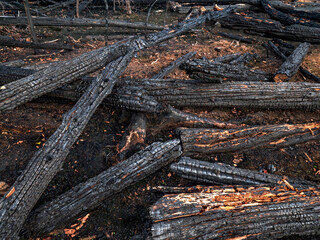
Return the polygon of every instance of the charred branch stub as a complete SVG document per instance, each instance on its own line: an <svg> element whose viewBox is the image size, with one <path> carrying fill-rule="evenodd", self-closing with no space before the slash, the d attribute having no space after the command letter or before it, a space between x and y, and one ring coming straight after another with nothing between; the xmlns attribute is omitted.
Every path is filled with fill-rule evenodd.
<svg viewBox="0 0 320 240"><path fill-rule="evenodd" d="M216 184L221 185L223 184L228 185L255 185L266 184L276 186L283 183L284 177L279 175L271 174L261 173L257 171L250 170L237 168L226 164L214 162L214 163L196 160L188 157L181 157L179 162L171 164L170 168L180 176L184 178L209 184L216 185ZM307 186L315 186L316 184L311 182L292 178L288 178L284 179L291 185L296 186L306 185Z"/></svg>
<svg viewBox="0 0 320 240"><path fill-rule="evenodd" d="M127 53L133 49L136 51L149 47L182 34L201 25L207 21L215 21L232 13L235 9L231 7L230 8L217 12L210 12L205 15L182 22L167 29L160 32L148 35L146 40L142 40L141 38L130 40L123 43L119 43L86 53L74 59L60 63L52 67L47 68L27 77L1 87L0 94L0 111L12 109L19 105L38 97L62 86L66 83L71 82L84 75L94 71L104 66L108 63Z"/></svg>
<svg viewBox="0 0 320 240"><path fill-rule="evenodd" d="M304 58L307 54L309 49L310 44L308 43L301 43L293 52L284 62L277 71L273 77L274 81L276 82L289 81L295 74L298 70Z"/></svg>
<svg viewBox="0 0 320 240"><path fill-rule="evenodd" d="M193 59L183 64L183 68L187 70L192 78L197 79L208 82L215 82L220 83L223 81L271 81L271 74L258 70L254 70L242 65L243 64L237 65L231 65L219 62L211 62L207 60Z"/></svg>
<svg viewBox="0 0 320 240"><path fill-rule="evenodd" d="M123 135L118 145L117 146L117 160L121 161L128 158L129 157L134 153L138 151L143 149L145 146L146 130L147 126L147 121L146 117L144 113L137 112L132 114L130 124Z"/></svg>
<svg viewBox="0 0 320 240"><path fill-rule="evenodd" d="M122 162L114 166L85 182L79 184L50 202L43 205L33 211L24 226L24 232L28 232L34 234L41 235L49 232L64 224L69 222L81 214L84 214L100 205L102 202L118 193L127 187L135 184L139 181L154 173L163 167L169 164L182 154L179 140L172 140L163 143L159 142L154 143Z"/></svg>
<svg viewBox="0 0 320 240"><path fill-rule="evenodd" d="M188 156L192 155L217 153L241 151L244 151L249 149L262 147L267 148L280 148L292 145L292 144L303 143L308 141L319 140L320 136L319 123L311 123L307 124L298 124L292 125L288 124L251 127L243 128L220 130L222 129L213 129L179 128L178 131L179 132L183 148L184 154Z"/></svg>
<svg viewBox="0 0 320 240"><path fill-rule="evenodd" d="M286 188L258 187L245 188L241 187L226 188L223 187L219 188L206 188L207 192L195 193L186 193L166 195L156 202L150 209L150 214L153 224L151 229L153 239L195 239L199 238L208 239L270 239L279 238L295 234L303 236L304 235L319 234L320 198L320 194L319 189L312 187L308 187L297 189L293 191Z"/></svg>

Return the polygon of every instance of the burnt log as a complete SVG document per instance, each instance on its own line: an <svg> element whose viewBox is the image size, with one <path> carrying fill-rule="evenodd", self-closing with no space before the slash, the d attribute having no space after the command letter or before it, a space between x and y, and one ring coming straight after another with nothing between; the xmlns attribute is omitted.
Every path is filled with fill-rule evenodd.
<svg viewBox="0 0 320 240"><path fill-rule="evenodd" d="M152 80L137 80L133 82L135 86L140 86L145 89L148 95L153 97L162 104L166 104L177 107L226 107L266 109L299 109L312 110L320 108L320 84L303 82L297 83L285 82L281 83L267 82L242 82L238 83L232 82L227 82L219 84L205 83L201 83L195 80L168 80L154 79ZM133 84L131 81L122 83L122 89L130 89Z"/></svg>
<svg viewBox="0 0 320 240"><path fill-rule="evenodd" d="M319 129L320 123L309 123L307 124L291 124L273 125L231 129L222 130L220 129L212 129L182 128L178 129L184 152L186 156L217 153L232 152L242 152L249 149L260 148L283 148L294 144L303 143L320 139L320 133Z"/></svg>
<svg viewBox="0 0 320 240"><path fill-rule="evenodd" d="M282 25L281 23L275 20L259 18L253 16L245 15L241 15L236 13L229 16L228 18L224 18L218 21L221 23L222 27L234 29L241 29L246 31L246 33L253 34L262 34L268 37L268 36L297 41L313 43L320 43L320 29L318 28L310 27L297 24L294 24L287 26Z"/></svg>
<svg viewBox="0 0 320 240"><path fill-rule="evenodd" d="M320 234L319 224L320 208L320 192L318 188L310 187L301 188L293 191L286 188L258 187L242 188L244 187L228 187L214 188L206 187L204 192L198 193L186 193L165 195L152 206L149 211L153 224L151 229L152 235L152 239L216 239L273 239L296 234L302 236L307 235Z"/></svg>
<svg viewBox="0 0 320 240"><path fill-rule="evenodd" d="M288 50L288 48L284 46L283 45L282 49L278 48L273 42L269 41L268 42L268 47L270 47L276 54L277 55L284 60L288 59L287 58L287 55L284 53L289 53L288 55L292 54L294 47L291 45L289 45L293 47L293 49L292 50ZM306 78L307 78L312 80L316 82L320 82L320 77L317 76L308 71L307 69L301 66L300 65L299 70ZM277 42L283 43L283 41L279 40ZM286 52L283 52L283 49L284 47Z"/></svg>
<svg viewBox="0 0 320 240"><path fill-rule="evenodd" d="M47 68L27 77L11 83L4 85L0 88L0 112L14 108L19 105L31 100L60 87L66 83L71 82L88 73L96 70L108 63L127 53L133 49L136 51L153 46L158 43L180 35L188 31L201 25L207 21L215 21L233 12L235 8L229 8L225 10L217 12L210 12L205 15L182 22L169 28L157 33L149 34L144 41L140 38L130 40L101 48L82 55L74 59L68 60Z"/></svg>
<svg viewBox="0 0 320 240"><path fill-rule="evenodd" d="M320 28L320 24L319 24L315 22L309 21L302 19L296 18L288 14L286 14L278 10L277 10L270 5L270 1L268 0L261 0L262 7L263 7L266 12L270 15L270 17L276 20L278 20L282 23L286 24L287 25L295 24L299 24L310 27Z"/></svg>
<svg viewBox="0 0 320 240"><path fill-rule="evenodd" d="M207 60L193 59L188 61L182 65L183 69L186 69L190 76L192 78L207 82L213 82L220 83L224 81L271 81L271 74L258 70L254 70L242 65L242 64L236 66L219 62L211 62Z"/></svg>
<svg viewBox="0 0 320 240"><path fill-rule="evenodd" d="M37 208L31 213L24 226L24 234L42 235L49 232L60 226L69 222L80 215L92 210L98 206L103 202L107 200L127 187L135 184L139 181L154 173L163 167L169 164L182 154L179 140L172 140L163 143L159 142L154 143L122 162L114 166L85 182L81 183L49 202Z"/></svg>
<svg viewBox="0 0 320 240"><path fill-rule="evenodd" d="M241 56L243 55L239 52L237 52L237 53L225 55L220 57L217 57L213 59L211 60L215 62L229 63L234 60L240 57Z"/></svg>
<svg viewBox="0 0 320 240"><path fill-rule="evenodd" d="M79 18L63 18L41 17L33 17L34 25L37 26L49 26L72 27L105 27L106 23L106 19L101 19ZM108 26L112 27L127 28L139 29L143 30L147 29L148 30L162 30L165 28L159 25L141 22L133 22L123 21L108 19ZM27 18L23 17L0 16L0 26L10 25L27 26Z"/></svg>
<svg viewBox="0 0 320 240"><path fill-rule="evenodd" d="M62 123L52 136L46 142L38 152L36 152L20 176L18 177L8 193L0 201L0 239L17 239L20 231L24 222L31 210L38 200L49 183L55 175L61 168L67 155L71 147L83 130L96 109L102 101L111 91L115 83L119 76L124 70L129 63L134 53L132 49L130 53L107 65L105 69L92 83L84 94L73 108L64 115Z"/></svg>
<svg viewBox="0 0 320 240"><path fill-rule="evenodd" d="M277 82L289 81L295 74L298 70L303 60L307 54L308 53L310 44L308 43L301 43L284 62L279 68L273 77L274 81Z"/></svg>
<svg viewBox="0 0 320 240"><path fill-rule="evenodd" d="M273 186L278 186L279 184L283 184L288 183L293 186L300 186L304 185L309 186L316 186L316 184L308 181L297 179L284 177L279 175L263 173L256 171L234 167L226 164L215 162L214 163L196 160L188 157L181 157L179 162L171 164L170 169L177 174L177 175L190 180L197 181L213 185L261 185L261 184Z"/></svg>
<svg viewBox="0 0 320 240"><path fill-rule="evenodd" d="M119 143L116 147L117 153L117 160L122 162L125 158L126 159L132 155L132 154L141 150L145 147L145 140L146 136L147 120L145 115L146 114L137 112L132 114L129 126L128 127L122 137Z"/></svg>
<svg viewBox="0 0 320 240"><path fill-rule="evenodd" d="M14 39L10 37L6 37L0 36L0 46L17 47L27 48L42 49L56 49L73 50L73 46L71 45L65 44L49 43L31 42L14 40Z"/></svg>

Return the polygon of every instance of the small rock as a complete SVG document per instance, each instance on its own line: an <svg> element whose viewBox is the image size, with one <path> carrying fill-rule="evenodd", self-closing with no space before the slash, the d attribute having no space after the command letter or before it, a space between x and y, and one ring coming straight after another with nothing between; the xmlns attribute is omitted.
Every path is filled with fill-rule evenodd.
<svg viewBox="0 0 320 240"><path fill-rule="evenodd" d="M269 164L267 167L268 172L270 173L274 173L276 171L276 167L272 164Z"/></svg>

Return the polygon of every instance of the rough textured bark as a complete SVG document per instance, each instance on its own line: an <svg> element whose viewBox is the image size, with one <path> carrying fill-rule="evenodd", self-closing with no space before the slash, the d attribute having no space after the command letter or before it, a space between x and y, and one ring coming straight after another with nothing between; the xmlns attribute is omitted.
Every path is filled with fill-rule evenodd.
<svg viewBox="0 0 320 240"><path fill-rule="evenodd" d="M197 79L208 82L215 82L220 83L224 81L271 81L271 74L258 70L254 70L242 65L243 64L237 65L231 65L219 62L211 62L207 60L193 59L188 61L181 66L189 73L192 78Z"/></svg>
<svg viewBox="0 0 320 240"><path fill-rule="evenodd" d="M19 47L27 48L44 49L58 49L73 50L73 46L71 45L64 44L50 43L28 42L15 40L13 39L8 37L4 37L0 36L0 46Z"/></svg>
<svg viewBox="0 0 320 240"><path fill-rule="evenodd" d="M307 54L308 53L310 44L308 43L301 43L293 52L284 62L279 68L273 77L274 81L279 82L285 81L289 81L295 74L298 70L303 60Z"/></svg>
<svg viewBox="0 0 320 240"><path fill-rule="evenodd" d="M14 108L19 105L38 97L62 86L66 83L70 82L90 72L97 70L108 63L129 52L133 48L137 51L147 47L151 47L158 43L180 35L188 31L201 25L207 21L215 21L233 12L235 8L228 8L223 11L217 12L210 12L205 15L182 22L160 32L148 35L146 40L142 40L141 38L130 40L123 43L119 43L98 49L88 53L86 53L76 58L53 66L42 70L32 75L1 87L0 92L0 112Z"/></svg>
<svg viewBox="0 0 320 240"><path fill-rule="evenodd" d="M130 125L128 126L119 143L116 148L117 148L117 160L122 161L126 159L136 152L143 149L145 146L146 131L147 125L147 120L145 115L146 114L137 112L132 114L131 119Z"/></svg>
<svg viewBox="0 0 320 240"><path fill-rule="evenodd" d="M277 186L282 183L285 187L285 181L293 186L299 186L303 185L310 186L316 186L316 184L308 181L291 178L287 178L279 175L263 173L256 171L234 167L226 164L214 162L214 163L196 160L188 157L181 157L179 162L171 164L170 169L181 177L192 180L213 185L255 185L266 184L272 186Z"/></svg>
<svg viewBox="0 0 320 240"><path fill-rule="evenodd" d="M301 66L300 65L299 70L305 77L310 79L316 82L320 82L320 77L317 76L308 71L307 69ZM269 41L268 42L268 47L270 47L278 56L284 60L286 60L287 59L287 55L278 48L273 42ZM286 52L290 53L288 55L288 56L292 54L293 50L289 50L289 52L287 48L285 48ZM292 44L291 46L293 47ZM282 42L281 40L280 42Z"/></svg>
<svg viewBox="0 0 320 240"><path fill-rule="evenodd" d="M106 95L110 93L117 79L129 63L134 52L132 50L130 53L107 65L106 69L95 79L84 94L73 108L69 112L65 114L62 123L53 135L48 139L44 145L32 158L25 169L15 182L8 193L0 201L0 239L17 239L22 226L29 213L38 200L49 183L62 166L65 159L71 147L81 133L84 128L98 106Z"/></svg>
<svg viewBox="0 0 320 240"><path fill-rule="evenodd" d="M264 9L271 17L272 18L278 20L283 23L288 25L295 24L299 24L307 26L312 27L320 28L320 24L319 24L315 22L309 21L302 19L296 18L288 14L282 13L282 12L277 10L270 5L270 1L268 0L261 0L261 3Z"/></svg>
<svg viewBox="0 0 320 240"><path fill-rule="evenodd" d="M175 69L179 67L180 65L184 63L189 59L193 57L196 53L197 52L190 52L172 62L166 67L163 69L158 73L151 78L156 79L161 79L163 78L170 73Z"/></svg>
<svg viewBox="0 0 320 240"><path fill-rule="evenodd" d="M84 27L105 27L106 23L106 19L100 19L78 18L79 19L73 18L74 19L67 18L63 18L41 17L34 17L34 26L53 26ZM165 28L159 25L141 22L133 22L123 21L108 19L108 26L115 27L127 28L155 30L162 30ZM27 19L23 17L11 17L8 16L4 17L0 17L0 26L7 25L16 25L23 26L27 25Z"/></svg>
<svg viewBox="0 0 320 240"><path fill-rule="evenodd" d="M252 127L222 130L218 129L195 129L181 128L178 130L185 155L209 154L227 152L244 151L249 149L262 147L265 148L281 148L296 144L320 139L320 133L319 129L320 123L310 123L306 124L292 124L273 125Z"/></svg>
<svg viewBox="0 0 320 240"><path fill-rule="evenodd" d="M186 193L166 195L159 200L151 207L149 212L153 223L151 230L152 234L152 239L214 239L273 239L296 234L301 236L315 234L320 234L319 224L320 208L320 190L314 187L302 188L292 191L285 188L256 187L244 188L240 187L220 188L208 188L203 189L206 191L199 193Z"/></svg>
<svg viewBox="0 0 320 240"><path fill-rule="evenodd" d="M320 84L316 83L307 83L303 82L299 83L287 82L280 83L266 82L243 82L237 83L231 82L227 82L220 84L204 83L194 80L168 80L153 79L151 80L136 80L133 84L137 87L139 86L146 90L147 94L153 97L162 104L167 104L178 107L243 107L261 109L300 109L311 110L320 108ZM130 89L133 82L123 83L123 89ZM120 94L118 97L121 98Z"/></svg>
<svg viewBox="0 0 320 240"><path fill-rule="evenodd" d="M267 36L271 36L279 38L289 39L294 41L298 41L314 43L320 43L320 29L311 27L294 24L287 26L282 25L280 22L274 20L268 19L263 19L252 16L246 15L234 14L226 18L219 20L219 21L223 27L235 29L244 29L248 33L254 34L258 33Z"/></svg>
<svg viewBox="0 0 320 240"><path fill-rule="evenodd" d="M24 231L34 234L39 235L49 232L60 226L69 222L81 214L93 209L109 198L120 192L125 188L136 183L160 169L174 160L181 155L181 148L179 144L179 140L173 140L162 143L158 142L154 143L134 155L128 159L114 166L83 183L81 183L49 202L41 206L31 213L24 227Z"/></svg>

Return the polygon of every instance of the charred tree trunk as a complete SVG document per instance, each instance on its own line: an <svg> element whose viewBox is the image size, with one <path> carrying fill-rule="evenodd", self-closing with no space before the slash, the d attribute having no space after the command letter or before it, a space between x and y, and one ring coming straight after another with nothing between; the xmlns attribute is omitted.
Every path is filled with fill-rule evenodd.
<svg viewBox="0 0 320 240"><path fill-rule="evenodd" d="M15 40L9 37L4 37L0 36L0 46L17 47L29 48L40 49L56 49L73 50L73 46L72 45L62 44L47 43L31 42L21 41Z"/></svg>
<svg viewBox="0 0 320 240"><path fill-rule="evenodd" d="M298 124L292 125L288 124L251 127L239 129L230 129L226 130L214 129L193 129L181 128L178 130L181 140L185 156L186 155L208 154L228 152L243 151L254 148L264 147L265 148L281 148L296 144L320 139L320 133L319 129L320 123L310 123L308 124Z"/></svg>
<svg viewBox="0 0 320 240"><path fill-rule="evenodd" d="M261 0L261 3L265 11L274 19L278 20L283 23L287 25L295 24L299 24L304 25L309 27L313 27L320 28L320 24L316 23L317 22L308 21L301 19L300 19L293 17L292 16L281 12L272 7L269 0Z"/></svg>
<svg viewBox="0 0 320 240"><path fill-rule="evenodd" d="M0 200L0 239L17 239L20 231L24 222L31 210L38 200L49 183L62 166L65 159L71 147L81 133L84 128L98 106L102 101L106 95L110 93L117 79L129 63L134 52L130 53L109 64L106 68L92 83L82 97L77 103L69 112L65 114L62 123L56 131L46 142L43 146L33 157L28 164L26 168L17 179L5 197Z"/></svg>
<svg viewBox="0 0 320 240"><path fill-rule="evenodd" d="M157 240L164 239L262 239L273 239L296 234L301 235L320 234L319 224L320 206L320 194L319 189L311 187L296 189L296 191L291 191L284 188L256 187L245 188L239 187L223 188L214 188L206 187L202 193L186 193L166 195L156 202L150 209L150 215L153 222L151 230L153 239Z"/></svg>
<svg viewBox="0 0 320 240"><path fill-rule="evenodd" d="M261 172L250 170L237 168L229 165L217 162L213 163L192 159L188 157L181 157L180 161L176 163L171 164L171 170L176 173L180 176L184 178L209 184L214 185L255 185L266 184L274 186L278 186L279 184L283 184L288 183L293 186L299 186L303 185L310 186L316 186L316 184L311 182L292 178L288 178L281 176L273 174L259 173Z"/></svg>
<svg viewBox="0 0 320 240"><path fill-rule="evenodd" d="M134 184L157 171L174 160L182 154L179 140L172 140L164 143L158 142L152 144L128 159L114 166L83 183L79 184L50 202L41 206L31 213L24 227L24 232L39 235L47 233L64 224L69 222L81 214L88 212L101 204L102 202L120 192L127 187Z"/></svg>
<svg viewBox="0 0 320 240"><path fill-rule="evenodd" d="M267 36L271 36L279 38L288 39L295 41L298 41L314 43L320 43L320 29L312 27L304 26L298 24L294 24L287 26L282 25L280 22L269 19L263 19L252 16L246 15L234 14L226 18L219 20L223 27L235 29L245 29L246 33L257 34L262 34Z"/></svg>
<svg viewBox="0 0 320 240"><path fill-rule="evenodd" d="M62 18L40 17L34 17L33 20L35 26L44 26L77 27L105 27L106 23L106 19L100 19L78 18L72 18L74 19L66 18ZM133 22L123 21L108 19L108 26L112 27L131 28L135 29L162 30L165 28L155 24L146 23L142 22ZM10 17L0 17L0 26L8 25L12 25L27 26L27 19L23 17Z"/></svg>
<svg viewBox="0 0 320 240"><path fill-rule="evenodd" d="M201 80L207 82L215 82L220 83L224 81L271 81L271 74L266 73L262 71L250 69L242 64L238 65L231 65L218 62L211 62L207 60L193 59L183 64L183 68L187 70L192 78Z"/></svg>
<svg viewBox="0 0 320 240"><path fill-rule="evenodd" d="M311 110L320 108L320 84L314 83L290 83L286 82L282 83L264 82L244 82L238 83L228 82L220 84L200 83L194 80L167 80L154 79L152 80L136 80L134 83L135 87L139 86L146 90L147 94L153 97L162 104L168 104L173 106L182 107L246 107L259 109L300 109ZM128 82L122 84L122 89L130 89L133 83ZM120 94L117 98L121 98Z"/></svg>
<svg viewBox="0 0 320 240"><path fill-rule="evenodd" d="M308 53L310 44L308 43L301 43L293 52L284 62L277 71L273 77L274 81L277 82L289 81L295 74L298 70L304 58L307 54Z"/></svg>
<svg viewBox="0 0 320 240"><path fill-rule="evenodd" d="M230 8L219 12L211 12L205 15L180 23L160 32L149 35L146 40L138 39L130 40L124 43L119 43L86 53L76 58L56 65L52 67L47 68L25 78L19 80L15 82L7 84L1 87L0 92L0 112L14 108L19 105L31 100L60 87L69 82L73 81L82 76L88 73L96 70L108 63L127 53L133 49L137 51L147 47L153 46L158 43L182 34L201 25L205 22L211 20L215 21L233 12L235 8Z"/></svg>

